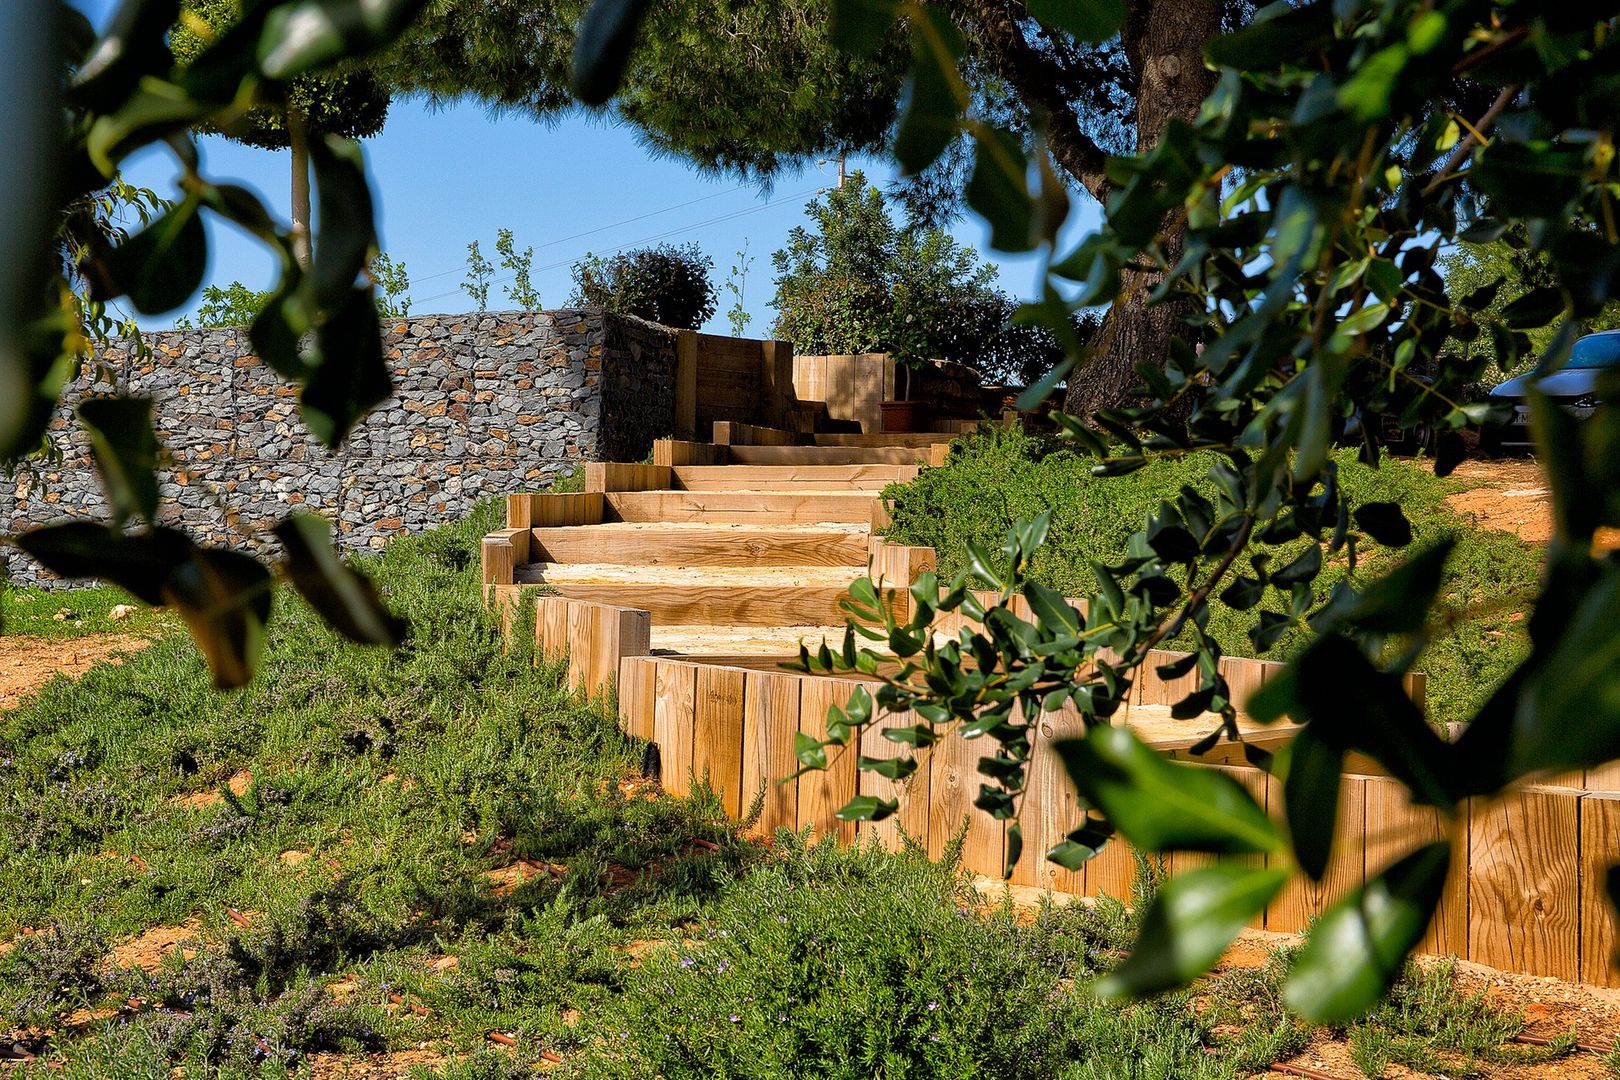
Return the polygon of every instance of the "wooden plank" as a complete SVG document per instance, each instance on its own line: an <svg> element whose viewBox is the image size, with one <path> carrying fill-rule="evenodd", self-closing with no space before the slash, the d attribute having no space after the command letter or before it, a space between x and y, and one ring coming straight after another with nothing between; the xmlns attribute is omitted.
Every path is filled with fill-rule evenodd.
<svg viewBox="0 0 1620 1080"><path fill-rule="evenodd" d="M1470 855L1468 960L1520 973L1550 976L1571 981L1580 977L1579 919L1580 899L1578 872L1580 792L1567 789L1527 789L1487 802L1476 801L1470 805Z"/></svg>
<svg viewBox="0 0 1620 1080"><path fill-rule="evenodd" d="M879 720L862 731L859 742L859 755L876 760L890 760L912 753L917 762L917 771L904 781L896 782L869 771L858 771L857 786L860 794L899 802L898 811L882 821L858 823L857 838L864 841L869 837L889 851L901 851L904 846L903 834L926 845L929 824L931 751L926 749L913 753L916 748L893 742L883 736L886 728L910 726L918 721L910 711L897 714L884 714Z"/></svg>
<svg viewBox="0 0 1620 1080"><path fill-rule="evenodd" d="M919 450L924 461L930 447L935 444L950 443L955 436L946 433L930 432L910 433L851 434L841 433L817 434L814 439L816 445L832 447L859 448L910 448Z"/></svg>
<svg viewBox="0 0 1620 1080"><path fill-rule="evenodd" d="M796 829L798 825L798 779L788 779L799 769L794 746L800 723L801 677L780 671L750 671L745 675L742 775L742 796L750 803L762 789L764 794L758 828L769 836L779 828Z"/></svg>
<svg viewBox="0 0 1620 1080"><path fill-rule="evenodd" d="M735 586L662 583L655 588L636 582L558 582L554 586L559 594L574 599L621 607L636 605L648 611L661 624L735 626L841 625L844 615L839 603L848 594L844 586L743 585Z"/></svg>
<svg viewBox="0 0 1620 1080"><path fill-rule="evenodd" d="M1590 791L1620 793L1620 759L1592 769L1585 770L1582 787Z"/></svg>
<svg viewBox="0 0 1620 1080"><path fill-rule="evenodd" d="M1453 839L1453 862L1440 903L1418 949L1425 954L1468 957L1468 908L1469 838L1465 823L1449 821L1442 812L1432 807L1413 805L1408 789L1400 782L1384 776L1365 776L1365 864L1367 875L1376 874L1423 843Z"/></svg>
<svg viewBox="0 0 1620 1080"><path fill-rule="evenodd" d="M712 426L713 442L718 445L790 446L804 444L803 437L790 429L736 421L715 421Z"/></svg>
<svg viewBox="0 0 1620 1080"><path fill-rule="evenodd" d="M513 585L516 566L518 562L513 536L517 530L504 530L484 537L481 544L481 581L487 585Z"/></svg>
<svg viewBox="0 0 1620 1080"><path fill-rule="evenodd" d="M1281 665L1273 661L1229 656L1223 656L1220 661L1218 669L1227 682L1230 699L1241 715L1247 715L1247 701Z"/></svg>
<svg viewBox="0 0 1620 1080"><path fill-rule="evenodd" d="M585 492L636 491L660 490L671 488L671 467L652 464L637 464L598 462L590 462L585 465Z"/></svg>
<svg viewBox="0 0 1620 1080"><path fill-rule="evenodd" d="M1267 930L1292 933L1300 933L1340 898L1363 884L1367 855L1367 778L1347 774L1342 778L1332 851L1326 873L1321 880L1314 882L1301 873L1291 878L1267 909L1265 926ZM1271 814L1282 821L1284 808L1278 784L1277 805Z"/></svg>
<svg viewBox="0 0 1620 1080"><path fill-rule="evenodd" d="M617 690L619 726L626 735L636 739L651 740L654 736L654 725L656 674L656 661L649 657L630 655L620 661Z"/></svg>
<svg viewBox="0 0 1620 1080"><path fill-rule="evenodd" d="M701 664L696 670L693 751L693 767L698 778L704 779L719 796L728 816L738 818L743 811L742 762L744 746L744 671Z"/></svg>
<svg viewBox="0 0 1620 1080"><path fill-rule="evenodd" d="M698 336L693 330L677 330L676 357L674 436L679 439L695 439L697 431L697 418Z"/></svg>
<svg viewBox="0 0 1620 1080"><path fill-rule="evenodd" d="M533 502L535 495L531 493L513 493L506 496L506 524L508 529L525 529L533 526Z"/></svg>
<svg viewBox="0 0 1620 1080"><path fill-rule="evenodd" d="M850 412L861 422L863 433L875 433L881 430L881 404L885 397L885 369L893 364L887 357L877 358L858 357L851 360L851 395L849 405Z"/></svg>
<svg viewBox="0 0 1620 1080"><path fill-rule="evenodd" d="M568 668L567 677L570 689L588 696L590 692L589 681L594 668L595 658L593 651L598 635L598 627L601 620L601 605L586 603L569 603L567 613Z"/></svg>
<svg viewBox="0 0 1620 1080"><path fill-rule="evenodd" d="M977 771L979 758L995 752L995 743L987 737L968 741L953 731L933 747L933 755L928 845L930 857L938 859L967 819L967 833L962 855L962 866L970 871L999 879L1004 871L1005 841L1005 823L994 819L972 805L985 778Z"/></svg>
<svg viewBox="0 0 1620 1080"><path fill-rule="evenodd" d="M797 486L878 490L890 484L907 482L916 476L919 467L914 465L864 464L849 465L794 465L778 466L758 465L676 466L671 472L672 486L682 490L785 490Z"/></svg>
<svg viewBox="0 0 1620 1080"><path fill-rule="evenodd" d="M808 772L799 778L797 828L810 827L818 837L831 836L846 844L854 840L855 823L837 820L836 813L857 794L856 748L829 747L829 766L826 770ZM830 706L844 707L859 683L853 680L819 677L801 678L800 730L817 739L825 738L827 713Z"/></svg>
<svg viewBox="0 0 1620 1080"><path fill-rule="evenodd" d="M768 340L761 342L762 403L764 414L768 423L781 428L791 428L794 408L796 401L793 384L794 351L791 342Z"/></svg>
<svg viewBox="0 0 1620 1080"><path fill-rule="evenodd" d="M694 759L695 691L696 666L690 663L678 661L657 661L655 667L654 739L659 748L661 783L665 790L677 796L690 795Z"/></svg>
<svg viewBox="0 0 1620 1080"><path fill-rule="evenodd" d="M1155 649L1149 651L1146 661L1139 670L1133 699L1135 703L1146 705L1174 705L1198 689L1200 676L1196 666L1186 674L1170 679L1165 679L1157 672L1156 668L1186 658L1190 653Z"/></svg>
<svg viewBox="0 0 1620 1080"><path fill-rule="evenodd" d="M536 633L538 650L543 658L551 662L559 662L567 658L568 646L568 615L571 605L566 598L554 596L542 596L537 601Z"/></svg>
<svg viewBox="0 0 1620 1080"><path fill-rule="evenodd" d="M669 467L681 465L721 465L727 463L729 456L725 447L709 443L671 439L657 439L653 445L653 464Z"/></svg>
<svg viewBox="0 0 1620 1080"><path fill-rule="evenodd" d="M1080 824L1085 813L1079 804L1077 793L1052 745L1055 740L1084 735L1084 724L1078 712L1069 708L1055 712L1042 712L1035 722L1025 795L1020 814L1024 845L1020 862L1014 869L1012 883L1079 895L1085 894L1085 867L1074 872L1046 860L1046 854Z"/></svg>
<svg viewBox="0 0 1620 1080"><path fill-rule="evenodd" d="M796 399L801 402L825 401L825 356L801 356L794 356L793 365L793 389Z"/></svg>
<svg viewBox="0 0 1620 1080"><path fill-rule="evenodd" d="M734 526L629 529L608 525L532 530L531 550L537 562L672 566L861 566L866 554L866 533L845 529L740 529Z"/></svg>
<svg viewBox="0 0 1620 1080"><path fill-rule="evenodd" d="M698 521L776 524L830 522L869 523L874 497L865 493L839 494L809 494L762 492L615 492L605 496L612 518L621 521Z"/></svg>
<svg viewBox="0 0 1620 1080"><path fill-rule="evenodd" d="M867 463L912 464L925 463L929 453L928 448L896 447L844 447L801 445L785 446L766 446L732 445L729 449L730 463L736 464L782 465L797 464L856 464Z"/></svg>
<svg viewBox="0 0 1620 1080"><path fill-rule="evenodd" d="M1609 867L1620 859L1620 793L1598 792L1585 795L1580 802L1581 828L1580 880L1581 944L1580 975L1582 982L1611 987L1620 986L1620 965L1616 961L1617 929L1615 910L1608 895L1606 884Z"/></svg>
<svg viewBox="0 0 1620 1080"><path fill-rule="evenodd" d="M604 513L604 498L601 492L547 494L535 496L533 503L533 524L535 528L601 524Z"/></svg>

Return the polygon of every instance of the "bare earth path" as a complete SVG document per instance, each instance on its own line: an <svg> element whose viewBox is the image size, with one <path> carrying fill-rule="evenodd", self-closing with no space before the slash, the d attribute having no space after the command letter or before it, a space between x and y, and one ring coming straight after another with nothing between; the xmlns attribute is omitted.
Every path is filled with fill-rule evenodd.
<svg viewBox="0 0 1620 1080"><path fill-rule="evenodd" d="M59 674L71 677L82 675L101 660L119 661L122 655L144 648L150 643L142 637L112 634L97 634L67 639L50 639L25 636L0 636L0 712L12 709Z"/></svg>

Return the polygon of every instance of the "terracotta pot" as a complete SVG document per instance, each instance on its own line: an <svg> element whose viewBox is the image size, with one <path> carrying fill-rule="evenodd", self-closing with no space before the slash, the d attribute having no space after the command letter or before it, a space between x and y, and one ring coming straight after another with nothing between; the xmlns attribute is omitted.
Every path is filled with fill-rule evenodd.
<svg viewBox="0 0 1620 1080"><path fill-rule="evenodd" d="M882 433L910 433L927 431L930 418L930 412L928 402L920 400L904 400L900 401L885 401L880 403Z"/></svg>

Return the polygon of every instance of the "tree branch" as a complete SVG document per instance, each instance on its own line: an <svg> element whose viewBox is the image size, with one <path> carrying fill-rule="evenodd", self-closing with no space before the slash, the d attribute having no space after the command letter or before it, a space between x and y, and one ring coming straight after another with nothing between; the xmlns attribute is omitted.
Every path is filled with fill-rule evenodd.
<svg viewBox="0 0 1620 1080"><path fill-rule="evenodd" d="M1026 108L1047 118L1047 140L1056 164L1101 202L1112 189L1105 170L1108 155L1085 131L1074 105L1061 90L1066 78L1061 68L1026 39L1019 23L1029 19L1022 0L949 0L948 7L970 25L989 67L1015 91Z"/></svg>

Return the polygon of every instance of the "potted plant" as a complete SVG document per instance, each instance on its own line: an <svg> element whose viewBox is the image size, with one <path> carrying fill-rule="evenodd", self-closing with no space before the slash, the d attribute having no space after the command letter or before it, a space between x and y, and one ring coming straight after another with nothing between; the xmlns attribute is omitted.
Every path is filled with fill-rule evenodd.
<svg viewBox="0 0 1620 1080"><path fill-rule="evenodd" d="M931 412L928 401L912 397L913 373L919 362L914 356L898 355L893 357L896 366L895 377L895 399L880 402L881 428L884 433L901 433L922 432L930 429Z"/></svg>

